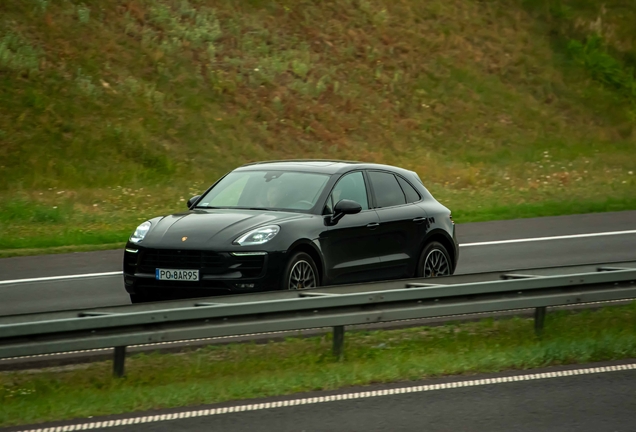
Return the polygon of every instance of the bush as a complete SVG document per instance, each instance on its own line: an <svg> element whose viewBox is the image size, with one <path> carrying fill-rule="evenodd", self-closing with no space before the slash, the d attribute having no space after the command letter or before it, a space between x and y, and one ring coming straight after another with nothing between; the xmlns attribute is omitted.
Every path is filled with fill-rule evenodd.
<svg viewBox="0 0 636 432"><path fill-rule="evenodd" d="M584 66L587 71L591 74L593 78L601 82L605 85L626 92L629 97L636 99L636 81L634 75L634 70L625 66L608 52L604 44L602 37L598 35L592 35L587 37L584 44L575 40L571 40L568 45L568 51L574 60Z"/></svg>

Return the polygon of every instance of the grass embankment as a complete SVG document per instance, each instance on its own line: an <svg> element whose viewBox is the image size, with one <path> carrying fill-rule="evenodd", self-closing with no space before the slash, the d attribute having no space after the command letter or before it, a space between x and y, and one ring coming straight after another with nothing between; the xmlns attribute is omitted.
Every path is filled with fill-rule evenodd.
<svg viewBox="0 0 636 432"><path fill-rule="evenodd" d="M0 372L0 426L164 408L290 394L298 392L344 388L349 386L422 379L449 375L470 374L629 358L636 357L636 304L582 312L550 312L543 337L538 339L533 333L533 321L529 319L484 320L479 322L401 330L346 333L345 360L338 362L331 357L331 337L289 338L284 342L273 342L261 345L241 344L208 347L179 354L136 355L126 360L127 376L123 379L111 378L111 361L47 371Z"/></svg>
<svg viewBox="0 0 636 432"><path fill-rule="evenodd" d="M332 0L327 2L198 0L36 1L7 0L0 3L0 248L5 255L25 249L123 242L140 220L185 208L185 201L231 168L249 161L282 158L340 158L397 164L417 171L439 200L453 209L458 221L636 208L636 87L633 70L636 65L636 5L622 0L506 0L485 3L476 0L376 1Z"/></svg>

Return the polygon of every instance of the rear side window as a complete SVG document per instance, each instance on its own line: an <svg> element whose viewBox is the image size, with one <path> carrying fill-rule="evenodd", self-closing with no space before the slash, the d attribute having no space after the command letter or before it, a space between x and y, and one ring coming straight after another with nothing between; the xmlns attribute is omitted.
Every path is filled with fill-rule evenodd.
<svg viewBox="0 0 636 432"><path fill-rule="evenodd" d="M372 186L376 200L376 208L387 207L406 204L406 200L405 195L396 178L394 175L386 172L370 171L368 174Z"/></svg>
<svg viewBox="0 0 636 432"><path fill-rule="evenodd" d="M407 203L411 203L419 201L421 198L418 192L405 180L401 177L397 176L398 181L400 185L406 196Z"/></svg>

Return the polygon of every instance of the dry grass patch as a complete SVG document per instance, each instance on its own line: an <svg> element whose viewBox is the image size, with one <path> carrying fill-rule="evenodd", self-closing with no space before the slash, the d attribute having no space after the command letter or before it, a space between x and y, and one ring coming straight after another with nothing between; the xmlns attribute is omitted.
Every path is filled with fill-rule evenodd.
<svg viewBox="0 0 636 432"><path fill-rule="evenodd" d="M565 193L573 203L583 201L595 208L609 199L633 209L636 162L635 105L629 95L629 66L636 63L631 22L620 17L636 17L636 6L568 0L555 4L541 0L482 2L474 0L428 1L372 1L359 0L303 1L123 0L115 2L37 1L7 0L0 5L0 207L1 249L53 246L50 240L37 241L42 229L28 219L31 206L43 209L68 205L73 209L51 226L61 245L122 241L139 219L182 209L181 198L185 200L234 167L254 160L292 158L341 158L393 164L416 170L440 200L461 214L492 207L491 203L511 207L561 201ZM601 35L604 46L584 45L593 31ZM77 229L94 234L61 236L62 231ZM24 217L14 217L17 202L25 204ZM577 55L572 40L587 48ZM98 231L111 233L97 241Z"/></svg>

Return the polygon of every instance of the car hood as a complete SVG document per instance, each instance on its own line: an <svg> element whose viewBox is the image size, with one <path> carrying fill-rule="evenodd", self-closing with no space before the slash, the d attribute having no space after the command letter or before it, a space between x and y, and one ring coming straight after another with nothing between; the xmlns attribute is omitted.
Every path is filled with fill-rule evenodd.
<svg viewBox="0 0 636 432"><path fill-rule="evenodd" d="M261 210L229 210L224 209L204 210L197 209L187 213L171 215L152 221L152 227L140 245L147 247L156 247L167 248L184 247L189 249L198 248L206 248L214 246L229 246L240 235L252 229L265 225L282 223L290 220L311 217L307 214Z"/></svg>

